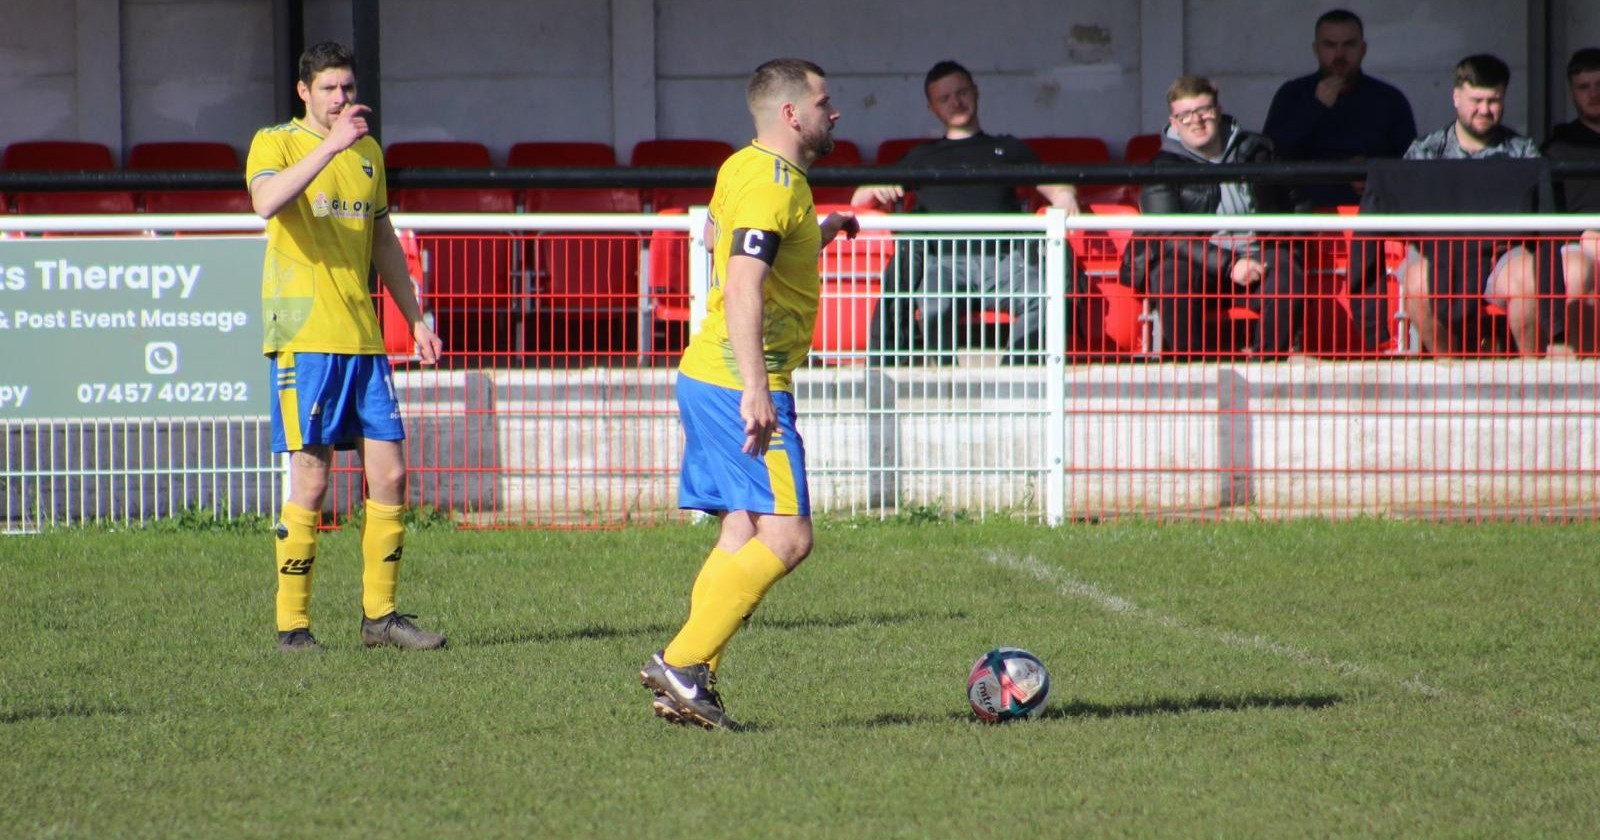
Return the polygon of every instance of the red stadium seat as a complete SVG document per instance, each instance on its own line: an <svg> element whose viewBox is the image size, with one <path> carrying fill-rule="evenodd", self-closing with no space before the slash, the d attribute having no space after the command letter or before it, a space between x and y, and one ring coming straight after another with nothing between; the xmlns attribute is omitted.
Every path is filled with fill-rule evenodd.
<svg viewBox="0 0 1600 840"><path fill-rule="evenodd" d="M513 167L551 167L560 166L583 167L606 167L615 166L617 162L615 152L609 144L595 141L523 141L513 145L508 154L507 165Z"/></svg>
<svg viewBox="0 0 1600 840"><path fill-rule="evenodd" d="M535 233L527 262L531 270L531 293L536 317L531 345L536 351L555 352L568 359L580 358L581 354L626 352L637 347L636 319L639 308L639 269L643 235L634 232ZM522 193L523 210L532 213L639 213L643 206L637 188L584 187L580 188L531 188ZM544 141L515 143L508 156L509 167L614 167L617 161L611 146L596 142Z"/></svg>
<svg viewBox="0 0 1600 840"><path fill-rule="evenodd" d="M1123 163L1140 164L1149 163L1160 150L1162 141L1161 134L1143 134L1133 136L1127 141L1123 153ZM1121 200L1122 203L1137 204L1140 190L1138 185L1127 185L1124 190L1124 195Z"/></svg>
<svg viewBox="0 0 1600 840"><path fill-rule="evenodd" d="M894 242L888 230L863 230L852 240L841 234L819 254L820 300L812 347L814 358L826 363L850 362L862 359L868 347L869 328L880 297L881 277L894 252ZM815 209L820 220L836 210L852 212L859 218L882 215L881 211L842 204L818 204Z"/></svg>
<svg viewBox="0 0 1600 840"><path fill-rule="evenodd" d="M114 171L115 165L109 147L94 142L45 140L16 142L10 145L0 157L0 169L38 171ZM23 192L12 195L12 202L15 212L23 214L122 214L135 212L136 208L133 193L124 191L104 191L100 192Z"/></svg>
<svg viewBox="0 0 1600 840"><path fill-rule="evenodd" d="M500 188L411 188L390 190L390 209L405 212L450 212L507 213L516 211L513 190ZM492 160L486 145L470 141L408 141L393 143L384 150L384 162L387 169L455 168L464 169L486 169L492 167Z"/></svg>
<svg viewBox="0 0 1600 840"><path fill-rule="evenodd" d="M1090 350L1094 352L1135 353L1146 351L1147 338L1144 319L1144 304L1135 290L1121 282L1120 271L1124 254L1132 237L1132 230L1120 229L1097 232L1068 229L1068 240L1094 294L1081 311L1086 321L1082 332L1087 338ZM1138 208L1125 204L1090 204L1087 209L1095 215L1138 215Z"/></svg>
<svg viewBox="0 0 1600 840"><path fill-rule="evenodd" d="M1391 239L1382 241L1386 311L1391 339L1385 347L1368 347L1355 323L1351 273L1351 256L1355 239L1353 231L1346 230L1322 236L1316 247L1308 248L1307 305L1304 320L1304 351L1317 355L1339 357L1348 355L1397 354L1408 352L1407 337L1400 333L1410 325L1401 316L1399 281L1395 274L1404 258L1404 242ZM1353 204L1331 208L1340 215L1355 216L1360 209Z"/></svg>
<svg viewBox="0 0 1600 840"><path fill-rule="evenodd" d="M386 286L380 283L376 292L380 321L386 353L391 361L398 364L417 360L415 340L409 325L388 291ZM397 236L406 258L407 269L412 281L413 291L420 305L427 312L427 305L421 283L424 273L421 250L414 231L398 231Z"/></svg>
<svg viewBox="0 0 1600 840"><path fill-rule="evenodd" d="M628 213L639 212L642 208L641 194L636 188L584 187L580 188L533 188L522 191L521 202L525 212L609 212ZM507 166L513 168L567 167L605 168L617 166L616 155L609 145L596 142L531 141L514 144L508 155Z"/></svg>
<svg viewBox="0 0 1600 840"><path fill-rule="evenodd" d="M133 146L128 155L127 169L139 171L176 171L208 170L240 172L241 166L236 151L226 143L211 141L172 141L141 143ZM177 190L144 192L141 197L144 211L154 213L252 213L253 209L248 189L242 184L238 190Z"/></svg>
<svg viewBox="0 0 1600 840"><path fill-rule="evenodd" d="M1103 139L1095 137L1055 136L1024 138L1024 141L1044 164L1105 164L1111 162L1110 149ZM1115 204L1127 203L1127 188L1123 185L1081 185L1077 187L1077 196L1080 207L1086 207L1092 203ZM1036 208L1046 203L1035 190L1032 195L1032 203Z"/></svg>
<svg viewBox="0 0 1600 840"><path fill-rule="evenodd" d="M651 232L649 239L648 273L652 328L657 349L675 353L681 351L687 339L689 322L691 315L688 282L688 234L682 231L658 229ZM688 212L684 208L669 207L658 211L664 214L682 214Z"/></svg>
<svg viewBox="0 0 1600 840"><path fill-rule="evenodd" d="M929 142L929 138L922 138L893 138L882 141L877 148L875 155L875 163L879 166L885 166L892 165L900 161L911 148Z"/></svg>
<svg viewBox="0 0 1600 840"><path fill-rule="evenodd" d="M1143 134L1130 137L1125 146L1123 154L1123 161L1130 164L1147 163L1151 161L1160 150L1162 141L1160 134Z"/></svg>
<svg viewBox="0 0 1600 840"><path fill-rule="evenodd" d="M469 364L493 364L500 353L519 347L527 300L520 279L524 274L516 239L503 234L431 234L419 231L418 242L426 272L425 281L449 356ZM503 188L416 188L390 190L390 210L402 212L444 212L515 213L514 191ZM387 169L457 168L476 169L492 167L491 155L485 145L470 141L413 141L392 143L384 152Z"/></svg>
<svg viewBox="0 0 1600 840"><path fill-rule="evenodd" d="M1025 142L1044 163L1108 163L1111 159L1110 150L1104 140L1094 137L1056 136L1023 138Z"/></svg>
<svg viewBox="0 0 1600 840"><path fill-rule="evenodd" d="M724 141L708 139L654 139L639 142L634 148L630 162L632 167L691 167L717 169L735 151L734 147ZM657 211L670 207L684 207L709 204L714 187L709 183L704 186L674 187L657 187L649 191L650 204Z"/></svg>
<svg viewBox="0 0 1600 840"><path fill-rule="evenodd" d="M834 149L827 155L815 161L812 166L812 172L818 168L834 166L863 166L863 160L858 146L850 140L836 139ZM827 204L848 205L856 187L850 185L820 186L813 184L811 188L814 203L818 205Z"/></svg>

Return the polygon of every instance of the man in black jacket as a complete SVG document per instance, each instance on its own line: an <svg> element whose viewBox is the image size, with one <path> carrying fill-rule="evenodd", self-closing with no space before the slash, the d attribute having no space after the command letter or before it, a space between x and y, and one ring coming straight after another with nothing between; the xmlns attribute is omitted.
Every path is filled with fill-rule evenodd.
<svg viewBox="0 0 1600 840"><path fill-rule="evenodd" d="M1556 159L1600 159L1600 48L1589 47L1575 51L1567 66L1570 96L1577 114L1577 119L1555 126L1543 149L1544 156ZM1567 299L1567 343L1586 352L1595 351L1597 277L1600 273L1600 230L1586 230L1577 241L1564 245L1561 252ZM1600 178L1573 178L1556 184L1555 204L1559 211L1571 213L1600 213Z"/></svg>
<svg viewBox="0 0 1600 840"><path fill-rule="evenodd" d="M1224 309L1235 297L1261 316L1243 350L1270 356L1291 353L1303 305L1304 279L1299 258L1287 243L1260 240L1248 230L1229 230L1207 235L1169 236L1133 250L1131 283L1148 294L1160 318L1163 350L1183 356L1224 348L1229 342L1205 335L1206 309ZM1151 164L1169 166L1270 162L1274 157L1271 140L1245 129L1219 108L1217 87L1208 79L1183 75L1167 91L1170 115L1161 150ZM1142 213L1155 214L1245 215L1296 212L1308 209L1292 189L1269 183L1197 183L1147 184L1139 196Z"/></svg>
<svg viewBox="0 0 1600 840"><path fill-rule="evenodd" d="M909 355L893 352L918 347L943 353L955 348L958 319L974 306L1004 310L1012 315L1006 362L1033 362L1042 348L1045 311L1040 240L1021 237L988 237L902 242L883 279L884 297L873 317L868 347L879 362L889 366L911 360ZM925 74L924 91L930 112L942 123L943 136L910 149L898 166L960 169L1035 164L1039 159L1025 142L1011 135L985 133L979 118L977 86L966 67L947 59L937 63ZM1002 184L928 184L915 189L915 213L1020 213L1026 209L1015 187ZM907 187L900 184L871 184L856 189L851 205L889 208L907 198ZM1073 186L1041 184L1036 187L1052 206L1065 208L1071 216L1079 211ZM1071 329L1072 309L1068 308L1068 324ZM911 328L920 318L920 330Z"/></svg>

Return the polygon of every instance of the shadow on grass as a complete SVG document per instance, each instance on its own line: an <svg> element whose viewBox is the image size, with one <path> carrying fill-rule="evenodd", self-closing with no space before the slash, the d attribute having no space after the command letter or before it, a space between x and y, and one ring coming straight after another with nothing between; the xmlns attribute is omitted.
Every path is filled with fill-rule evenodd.
<svg viewBox="0 0 1600 840"><path fill-rule="evenodd" d="M1237 696L1200 695L1189 698L1162 698L1141 703L1105 704L1076 701L1047 707L1035 718L1042 720L1133 717L1200 712L1232 712L1265 709L1292 709L1321 710L1342 702L1342 696L1329 694L1301 695L1246 694ZM907 713L895 712L859 721L842 721L837 726L871 728L949 722L978 722L970 712L928 713Z"/></svg>
<svg viewBox="0 0 1600 840"><path fill-rule="evenodd" d="M0 710L0 725L9 725L41 720L51 720L63 718L86 718L104 716L125 716L131 713L129 709L122 707L93 708L75 704L58 704L16 709L8 709Z"/></svg>
<svg viewBox="0 0 1600 840"><path fill-rule="evenodd" d="M964 620L968 615L960 611L948 612L915 612L881 613L862 615L813 616L773 619L757 618L751 622L751 628L785 630L838 629L865 627L887 626L926 621Z"/></svg>
<svg viewBox="0 0 1600 840"><path fill-rule="evenodd" d="M452 636L451 648L542 643L551 643L641 637L664 637L675 632L679 627L659 624L635 626L614 626L602 624L581 627L540 631L521 631L517 630L491 631L479 636L466 637L459 640Z"/></svg>
<svg viewBox="0 0 1600 840"><path fill-rule="evenodd" d="M679 625L616 626L604 624L595 624L582 627L536 631L522 631L511 629L487 632L482 635L459 639L452 637L451 648L539 643L549 643L641 637L663 640L678 632ZM932 620L940 621L965 619L965 613L903 612L840 616L814 616L766 620L759 618L752 622L752 629L785 631L885 626Z"/></svg>

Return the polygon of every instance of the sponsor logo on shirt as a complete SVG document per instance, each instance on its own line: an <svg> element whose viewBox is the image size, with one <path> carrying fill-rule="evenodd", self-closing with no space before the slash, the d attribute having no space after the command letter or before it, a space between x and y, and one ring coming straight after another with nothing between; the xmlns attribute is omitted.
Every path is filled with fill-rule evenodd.
<svg viewBox="0 0 1600 840"><path fill-rule="evenodd" d="M331 217L349 219L363 219L371 216L373 209L373 203L368 201L349 201L337 198L330 198L320 191L312 201L312 211L314 216L320 218Z"/></svg>

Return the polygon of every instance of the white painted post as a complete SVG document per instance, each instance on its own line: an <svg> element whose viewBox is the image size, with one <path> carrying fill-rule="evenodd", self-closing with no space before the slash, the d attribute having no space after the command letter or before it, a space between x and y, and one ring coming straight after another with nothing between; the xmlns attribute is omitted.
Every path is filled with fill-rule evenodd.
<svg viewBox="0 0 1600 840"><path fill-rule="evenodd" d="M1065 304L1068 300L1068 278L1071 268L1066 245L1066 213L1063 208L1051 207L1046 214L1045 249L1045 310L1044 328L1046 421L1045 426L1045 452L1044 513L1049 526L1059 526L1065 519L1066 495L1065 473L1066 421L1065 355L1067 351L1067 324Z"/></svg>
<svg viewBox="0 0 1600 840"><path fill-rule="evenodd" d="M689 335L695 335L707 313L707 299L710 285L711 265L711 255L703 236L709 212L703 205L689 208L688 252L691 320L689 326Z"/></svg>

